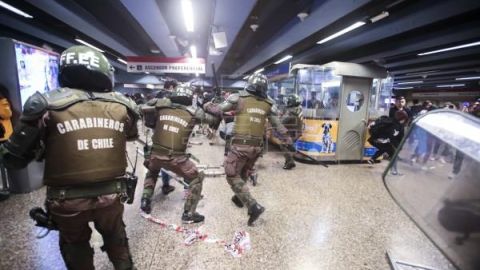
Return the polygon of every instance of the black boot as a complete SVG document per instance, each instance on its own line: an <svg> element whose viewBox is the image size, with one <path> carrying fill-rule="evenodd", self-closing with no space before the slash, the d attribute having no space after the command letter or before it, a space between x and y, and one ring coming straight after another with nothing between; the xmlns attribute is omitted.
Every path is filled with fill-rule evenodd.
<svg viewBox="0 0 480 270"><path fill-rule="evenodd" d="M142 211L143 211L147 214L150 214L152 209L151 208L151 199L146 197L143 197L141 200L141 207L140 207Z"/></svg>
<svg viewBox="0 0 480 270"><path fill-rule="evenodd" d="M248 226L252 226L253 224L265 210L265 208L259 204L257 203L256 203L250 207L248 211L248 215L250 216L248 222Z"/></svg>
<svg viewBox="0 0 480 270"><path fill-rule="evenodd" d="M242 208L244 205L242 201L235 195L231 198L232 201L237 207Z"/></svg>
<svg viewBox="0 0 480 270"><path fill-rule="evenodd" d="M5 200L9 198L10 192L7 190L0 190L0 201L1 201Z"/></svg>
<svg viewBox="0 0 480 270"><path fill-rule="evenodd" d="M283 169L288 170L292 169L292 168L296 167L296 165L294 161L293 160L289 160L287 161L286 161L283 167Z"/></svg>
<svg viewBox="0 0 480 270"><path fill-rule="evenodd" d="M253 187L254 186L258 185L257 184L258 175L256 174L251 174L253 175L249 175L251 176L249 177L252 182Z"/></svg>
<svg viewBox="0 0 480 270"><path fill-rule="evenodd" d="M186 224L203 222L205 218L204 216L196 212L192 214L187 213L189 212L184 212L182 216L182 222Z"/></svg>
<svg viewBox="0 0 480 270"><path fill-rule="evenodd" d="M166 195L174 191L175 189L175 187L171 185L163 185L162 188L162 192L165 196Z"/></svg>

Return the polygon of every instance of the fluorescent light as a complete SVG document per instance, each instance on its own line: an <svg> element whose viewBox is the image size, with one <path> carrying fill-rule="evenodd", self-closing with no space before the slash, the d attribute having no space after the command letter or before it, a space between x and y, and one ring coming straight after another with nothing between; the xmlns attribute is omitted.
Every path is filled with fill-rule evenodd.
<svg viewBox="0 0 480 270"><path fill-rule="evenodd" d="M77 38L75 40L80 43L92 48L103 53L104 51L94 46L87 42Z"/></svg>
<svg viewBox="0 0 480 270"><path fill-rule="evenodd" d="M187 31L189 32L193 32L194 31L193 14L192 4L190 0L182 0L181 5L182 3L182 10L185 23Z"/></svg>
<svg viewBox="0 0 480 270"><path fill-rule="evenodd" d="M413 89L413 87L396 87L394 86L395 89Z"/></svg>
<svg viewBox="0 0 480 270"><path fill-rule="evenodd" d="M153 89L156 87L152 84L146 84L146 88L149 89Z"/></svg>
<svg viewBox="0 0 480 270"><path fill-rule="evenodd" d="M126 64L128 63L124 60L120 58L117 58L118 61L124 64Z"/></svg>
<svg viewBox="0 0 480 270"><path fill-rule="evenodd" d="M407 75L421 75L433 73L440 71L441 70L431 70L429 71L420 72L410 73L405 74Z"/></svg>
<svg viewBox="0 0 480 270"><path fill-rule="evenodd" d="M371 18L370 19L371 22L374 23L383 19L389 16L389 12L387 11L382 11L381 13Z"/></svg>
<svg viewBox="0 0 480 270"><path fill-rule="evenodd" d="M446 48L432 51L421 53L418 54L418 56L428 55L442 52L454 50L471 47L480 45L480 41L478 41L476 42L470 43L457 46L451 47Z"/></svg>
<svg viewBox="0 0 480 270"><path fill-rule="evenodd" d="M435 86L438 88L449 87L453 88L451 87L462 87L466 85L464 84L448 84L444 85L439 85Z"/></svg>
<svg viewBox="0 0 480 270"><path fill-rule="evenodd" d="M340 80L336 80L334 81L330 81L322 82L321 86L324 87L333 87L340 86L341 81Z"/></svg>
<svg viewBox="0 0 480 270"><path fill-rule="evenodd" d="M344 29L332 35L317 42L317 44L322 44L330 40L342 35L355 29L364 25L365 23L366 22L359 21Z"/></svg>
<svg viewBox="0 0 480 270"><path fill-rule="evenodd" d="M274 64L278 64L292 58L294 56L290 55L288 55L275 62L274 63Z"/></svg>
<svg viewBox="0 0 480 270"><path fill-rule="evenodd" d="M480 79L480 76L475 76L477 77L468 77L456 78L456 80L476 80Z"/></svg>
<svg viewBox="0 0 480 270"><path fill-rule="evenodd" d="M25 12L21 11L21 10L14 7L2 1L0 1L0 7L2 7L10 11L22 16L30 19L34 17Z"/></svg>
<svg viewBox="0 0 480 270"><path fill-rule="evenodd" d="M249 78L249 75L247 75L242 78L245 79L245 80Z"/></svg>
<svg viewBox="0 0 480 270"><path fill-rule="evenodd" d="M265 68L261 68L257 70L254 72L254 74L259 73L265 70L263 69Z"/></svg>
<svg viewBox="0 0 480 270"><path fill-rule="evenodd" d="M150 74L150 72L145 72L145 74Z"/></svg>
<svg viewBox="0 0 480 270"><path fill-rule="evenodd" d="M400 82L396 84L398 85L413 84L415 84L424 83L422 82L424 81L411 81L407 82Z"/></svg>
<svg viewBox="0 0 480 270"><path fill-rule="evenodd" d="M197 58L197 52L196 47L197 46L193 45L190 47L191 57L192 58Z"/></svg>

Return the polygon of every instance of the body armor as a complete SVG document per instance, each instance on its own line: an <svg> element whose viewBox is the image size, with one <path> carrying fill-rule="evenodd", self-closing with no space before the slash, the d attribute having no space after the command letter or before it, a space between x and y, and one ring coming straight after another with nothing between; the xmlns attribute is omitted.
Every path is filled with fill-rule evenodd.
<svg viewBox="0 0 480 270"><path fill-rule="evenodd" d="M45 161L44 181L46 185L54 187L72 186L113 180L116 177L124 175L126 166L125 151L125 145L128 137L127 130L129 122L139 119L135 104L121 94L115 93L89 93L79 90L66 88L63 88L50 92L44 96L38 93L31 97L25 104L25 110L22 120L33 120L34 116L39 117L45 115L43 120L46 126L44 142L46 150Z"/></svg>
<svg viewBox="0 0 480 270"><path fill-rule="evenodd" d="M272 105L264 99L251 95L240 95L241 102L241 106L237 112L235 116L235 124L233 132L233 136L248 137L263 138L265 131L265 125L267 117L269 116Z"/></svg>
<svg viewBox="0 0 480 270"><path fill-rule="evenodd" d="M159 146L164 149L178 153L184 153L186 150L189 138L195 124L195 111L188 107L173 103L168 99L162 99L157 101L155 107L157 111L157 116L154 135L152 136L153 148L155 152L155 146Z"/></svg>

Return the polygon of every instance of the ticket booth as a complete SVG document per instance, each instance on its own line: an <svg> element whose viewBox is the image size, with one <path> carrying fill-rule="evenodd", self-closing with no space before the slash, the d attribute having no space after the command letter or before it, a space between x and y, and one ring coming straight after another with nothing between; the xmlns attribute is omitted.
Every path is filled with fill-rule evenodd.
<svg viewBox="0 0 480 270"><path fill-rule="evenodd" d="M290 73L295 77L295 92L303 98L304 127L303 135L296 143L297 150L315 159L329 161L361 161L369 152L365 146L367 132L366 128L370 119L370 114L377 116L388 112L388 106L382 96L390 98L390 92L381 91L381 79L387 78L387 73L385 69L379 67L340 62L333 62L323 65L309 65L299 64L292 66ZM303 160L302 156L297 154L296 159ZM375 78L377 85L373 84ZM378 109L383 110L378 113Z"/></svg>

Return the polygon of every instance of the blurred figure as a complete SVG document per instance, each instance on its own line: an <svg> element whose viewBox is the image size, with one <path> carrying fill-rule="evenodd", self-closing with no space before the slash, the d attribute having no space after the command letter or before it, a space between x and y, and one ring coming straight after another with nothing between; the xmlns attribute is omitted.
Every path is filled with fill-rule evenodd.
<svg viewBox="0 0 480 270"><path fill-rule="evenodd" d="M11 135L13 131L11 120L12 115L12 111L7 97L8 90L4 86L0 86L0 144L2 144L8 140ZM2 181L2 186L0 189L0 201L7 199L9 197L8 182L8 177L7 172L2 163L0 163L0 169Z"/></svg>
<svg viewBox="0 0 480 270"><path fill-rule="evenodd" d="M409 119L413 118L412 117L412 114L410 110L406 105L406 101L404 97L402 96L401 96L396 99L395 104L394 106L390 108L389 113L389 117L393 119L394 117L395 119L395 113L398 111L405 111L407 114Z"/></svg>

